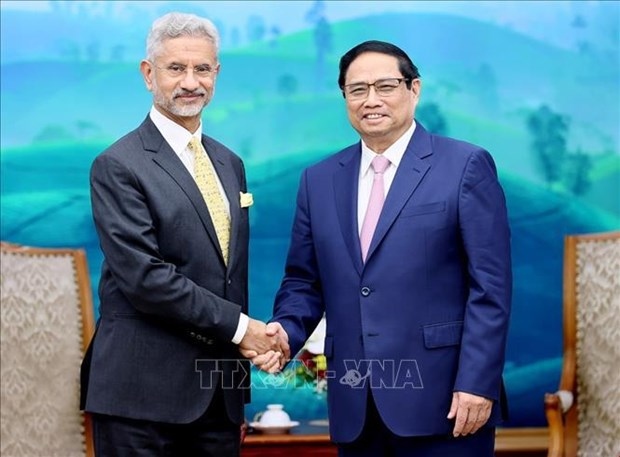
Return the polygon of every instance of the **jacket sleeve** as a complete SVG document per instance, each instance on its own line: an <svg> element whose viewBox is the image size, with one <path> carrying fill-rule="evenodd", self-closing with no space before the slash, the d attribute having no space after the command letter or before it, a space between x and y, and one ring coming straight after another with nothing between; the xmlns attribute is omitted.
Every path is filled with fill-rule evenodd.
<svg viewBox="0 0 620 457"><path fill-rule="evenodd" d="M477 150L471 156L463 173L459 198L459 222L461 235L468 260L469 291L466 305L459 363L454 390L467 392L499 400L511 304L512 286L510 234L505 196L498 180L495 165L490 155L485 150Z"/></svg>
<svg viewBox="0 0 620 457"><path fill-rule="evenodd" d="M324 305L322 297L320 280L312 233L312 223L309 208L308 179L306 170L302 176L297 197L297 205L292 230L290 246L286 262L284 277L275 299L273 320L280 322L288 334L291 348L291 354L296 354L301 348L324 314Z"/></svg>

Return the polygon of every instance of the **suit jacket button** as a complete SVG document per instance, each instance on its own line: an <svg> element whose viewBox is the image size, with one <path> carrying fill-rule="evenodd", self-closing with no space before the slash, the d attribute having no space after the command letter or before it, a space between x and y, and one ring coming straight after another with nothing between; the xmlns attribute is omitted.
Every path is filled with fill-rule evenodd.
<svg viewBox="0 0 620 457"><path fill-rule="evenodd" d="M365 297L368 297L370 295L371 291L369 287L362 287L361 291L361 295Z"/></svg>
<svg viewBox="0 0 620 457"><path fill-rule="evenodd" d="M228 279L227 284L230 285L232 284L232 280L230 279Z"/></svg>

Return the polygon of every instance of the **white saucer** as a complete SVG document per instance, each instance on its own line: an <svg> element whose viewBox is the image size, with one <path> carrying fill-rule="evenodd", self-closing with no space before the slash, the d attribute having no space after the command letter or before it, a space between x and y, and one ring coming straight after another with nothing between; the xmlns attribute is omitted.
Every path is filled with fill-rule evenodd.
<svg viewBox="0 0 620 457"><path fill-rule="evenodd" d="M287 424L269 425L263 425L258 422L252 422L248 425L253 428L262 432L266 434L278 434L287 433L290 429L299 425L299 422L295 421L291 421Z"/></svg>

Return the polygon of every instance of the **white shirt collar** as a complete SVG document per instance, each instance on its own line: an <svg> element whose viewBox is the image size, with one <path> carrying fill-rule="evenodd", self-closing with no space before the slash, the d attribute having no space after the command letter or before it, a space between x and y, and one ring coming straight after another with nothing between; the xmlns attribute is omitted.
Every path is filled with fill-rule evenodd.
<svg viewBox="0 0 620 457"><path fill-rule="evenodd" d="M202 132L202 123L201 121L196 132L193 134L161 113L152 105L150 112L150 118L158 129L164 138L174 151L175 153L180 154L186 149L188 144L192 137L195 137L201 140Z"/></svg>
<svg viewBox="0 0 620 457"><path fill-rule="evenodd" d="M389 160L391 165L398 167L415 130L416 124L415 119L404 134L382 153L383 156ZM362 177L367 174L373 160L378 154L371 150L362 140L361 149L362 151L360 167L360 176Z"/></svg>

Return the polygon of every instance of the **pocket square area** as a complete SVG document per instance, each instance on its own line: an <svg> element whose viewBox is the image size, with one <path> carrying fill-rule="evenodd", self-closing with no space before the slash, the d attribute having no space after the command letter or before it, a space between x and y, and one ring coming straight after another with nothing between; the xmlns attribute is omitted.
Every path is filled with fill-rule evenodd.
<svg viewBox="0 0 620 457"><path fill-rule="evenodd" d="M245 208L253 205L254 201L253 200L253 194L249 193L240 192L240 206L241 208Z"/></svg>

